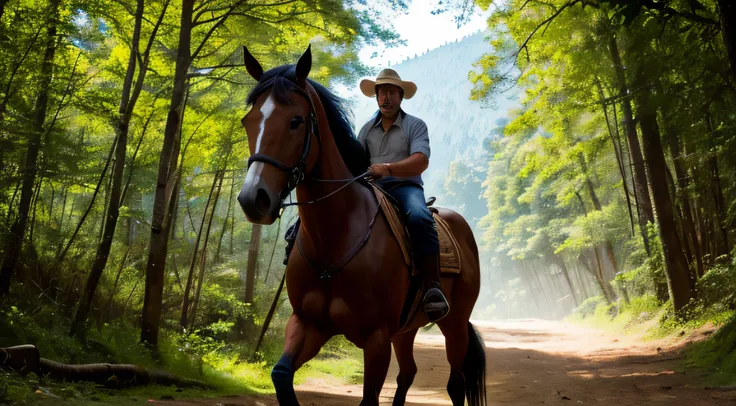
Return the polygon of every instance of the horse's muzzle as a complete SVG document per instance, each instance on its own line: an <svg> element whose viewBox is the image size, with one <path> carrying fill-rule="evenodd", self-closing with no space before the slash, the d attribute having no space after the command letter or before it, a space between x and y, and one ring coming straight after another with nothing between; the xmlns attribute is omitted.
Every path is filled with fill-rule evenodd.
<svg viewBox="0 0 736 406"><path fill-rule="evenodd" d="M270 189L260 177L253 177L247 176L245 183L238 195L237 199L247 218L252 223L269 225L275 221L278 216L280 201L279 203L278 193L273 193Z"/></svg>

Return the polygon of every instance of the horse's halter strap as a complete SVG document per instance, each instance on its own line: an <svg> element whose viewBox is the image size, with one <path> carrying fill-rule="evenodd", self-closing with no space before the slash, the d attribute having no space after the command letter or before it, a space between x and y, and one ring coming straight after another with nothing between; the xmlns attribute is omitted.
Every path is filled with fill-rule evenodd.
<svg viewBox="0 0 736 406"><path fill-rule="evenodd" d="M300 158L296 165L291 167L267 155L263 154L257 153L249 157L248 162L248 169L253 162L263 162L271 165L284 172L289 173L289 178L287 183L280 193L279 198L282 202L291 192L307 175L307 162L311 149L311 142L312 136L316 136L318 144L321 151L321 141L315 112L311 101L306 93L296 92L306 98L310 105L309 114L306 131Z"/></svg>

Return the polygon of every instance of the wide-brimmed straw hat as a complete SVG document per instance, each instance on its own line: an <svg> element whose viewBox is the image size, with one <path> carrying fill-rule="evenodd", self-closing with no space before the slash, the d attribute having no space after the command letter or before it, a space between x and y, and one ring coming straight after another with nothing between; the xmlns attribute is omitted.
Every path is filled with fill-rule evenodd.
<svg viewBox="0 0 736 406"><path fill-rule="evenodd" d="M400 87L404 92L404 99L409 99L414 96L417 90L416 84L410 81L402 81L398 73L392 69L383 69L378 75L375 81L367 79L362 80L360 83L360 89L365 96L374 97L376 94L376 86L381 85L394 85Z"/></svg>

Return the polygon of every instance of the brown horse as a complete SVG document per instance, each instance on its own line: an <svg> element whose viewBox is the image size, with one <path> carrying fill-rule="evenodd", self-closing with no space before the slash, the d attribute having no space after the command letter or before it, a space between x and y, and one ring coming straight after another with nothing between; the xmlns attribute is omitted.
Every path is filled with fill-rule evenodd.
<svg viewBox="0 0 736 406"><path fill-rule="evenodd" d="M313 64L309 47L295 65L287 65L264 72L257 60L243 47L246 69L258 83L247 99L250 109L242 121L247 132L250 150L249 169L238 199L249 221L260 224L272 224L279 216L286 197L295 189L302 224L297 237L297 248L288 259L286 279L288 294L293 312L287 323L283 356L271 372L279 404L298 405L293 385L294 372L317 354L330 337L341 334L364 351L364 380L362 405L376 405L388 370L393 345L400 368L393 405L403 405L417 370L413 355L413 344L418 329L427 323L426 316L419 311L402 327L401 313L412 280L397 239L393 235L371 189L356 181L369 165L364 151L355 138L343 101L307 77ZM464 405L465 397L471 406L486 404L484 343L469 321L480 287L478 250L470 227L460 214L441 208L439 213L446 220L460 245L463 268L460 274L442 277L442 287L452 307L450 313L438 323L446 341L446 352L451 371L447 389L454 406Z"/></svg>

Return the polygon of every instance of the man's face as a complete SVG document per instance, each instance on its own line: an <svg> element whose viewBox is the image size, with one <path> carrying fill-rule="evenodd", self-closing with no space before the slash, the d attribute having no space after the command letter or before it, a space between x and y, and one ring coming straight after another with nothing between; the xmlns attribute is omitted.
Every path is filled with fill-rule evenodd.
<svg viewBox="0 0 736 406"><path fill-rule="evenodd" d="M393 85L379 85L377 88L377 102L382 115L388 117L393 117L398 114L402 100L400 93L401 89L397 86Z"/></svg>

